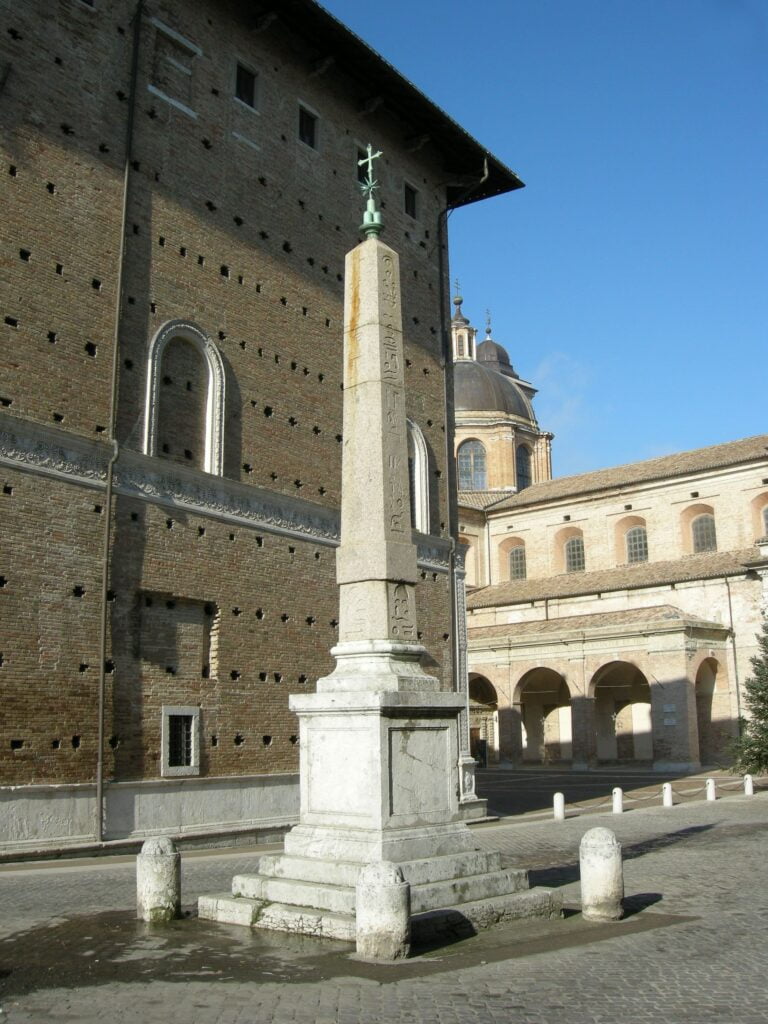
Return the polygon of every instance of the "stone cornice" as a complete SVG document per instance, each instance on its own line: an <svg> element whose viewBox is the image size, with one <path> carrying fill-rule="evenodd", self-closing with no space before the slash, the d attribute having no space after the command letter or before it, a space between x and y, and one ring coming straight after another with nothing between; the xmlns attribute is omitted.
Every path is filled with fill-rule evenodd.
<svg viewBox="0 0 768 1024"><path fill-rule="evenodd" d="M165 506L334 547L339 543L340 518L337 510L288 495L206 473L163 459L148 456L122 448L115 466L114 489L117 493ZM21 419L0 412L0 465L61 480L69 484L105 490L108 464L112 450L108 443L84 437L53 427ZM450 540L418 534L418 562L422 569L444 573L449 570Z"/></svg>

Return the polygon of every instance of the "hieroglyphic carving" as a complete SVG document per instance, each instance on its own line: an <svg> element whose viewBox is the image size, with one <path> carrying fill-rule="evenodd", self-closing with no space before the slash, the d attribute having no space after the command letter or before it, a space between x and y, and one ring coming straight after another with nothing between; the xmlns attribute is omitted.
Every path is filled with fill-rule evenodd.
<svg viewBox="0 0 768 1024"><path fill-rule="evenodd" d="M404 641L414 641L417 637L413 589L404 583L388 584L390 617L390 635L394 638Z"/></svg>
<svg viewBox="0 0 768 1024"><path fill-rule="evenodd" d="M395 432L400 429L404 416L402 397L401 393L392 385L384 384L384 422L386 429L390 432Z"/></svg>
<svg viewBox="0 0 768 1024"><path fill-rule="evenodd" d="M392 532L404 533L410 516L408 498L404 482L402 467L402 460L396 455L390 455L388 460L389 472L389 527Z"/></svg>

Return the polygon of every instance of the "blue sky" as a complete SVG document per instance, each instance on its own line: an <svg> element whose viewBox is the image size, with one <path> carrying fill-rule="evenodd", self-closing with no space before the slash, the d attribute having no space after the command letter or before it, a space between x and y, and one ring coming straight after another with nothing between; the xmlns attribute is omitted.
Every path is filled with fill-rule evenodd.
<svg viewBox="0 0 768 1024"><path fill-rule="evenodd" d="M553 459L557 476L768 432L768 0L553 0L390 0L379 5L352 0L324 0L324 4L524 179L526 189L455 212L450 218L451 275L460 279L465 313L482 329L490 308L495 339L506 346L518 372L541 389L534 405L542 428L554 430Z"/></svg>

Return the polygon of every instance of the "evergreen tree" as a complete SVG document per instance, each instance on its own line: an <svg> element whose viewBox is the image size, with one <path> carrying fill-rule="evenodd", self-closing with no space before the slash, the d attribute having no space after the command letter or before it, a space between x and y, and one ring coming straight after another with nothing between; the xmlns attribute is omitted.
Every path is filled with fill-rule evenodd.
<svg viewBox="0 0 768 1024"><path fill-rule="evenodd" d="M756 636L760 653L751 658L753 674L744 684L744 703L750 714L750 718L742 722L742 730L739 739L735 741L732 750L734 758L733 770L739 773L768 774L768 618L763 620L762 633Z"/></svg>

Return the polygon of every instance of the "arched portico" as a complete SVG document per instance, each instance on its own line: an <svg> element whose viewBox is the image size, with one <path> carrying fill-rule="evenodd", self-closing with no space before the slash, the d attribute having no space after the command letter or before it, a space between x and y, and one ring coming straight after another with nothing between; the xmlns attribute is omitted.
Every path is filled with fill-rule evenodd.
<svg viewBox="0 0 768 1024"><path fill-rule="evenodd" d="M598 762L633 761L652 761L654 757L650 686L644 674L633 663L622 661L613 661L598 669L589 685L590 696L594 699L594 715L596 738L596 752Z"/></svg>
<svg viewBox="0 0 768 1024"><path fill-rule="evenodd" d="M728 745L734 737L734 725L730 712L729 694L724 666L715 657L705 657L698 667L695 677L695 698L700 760L703 765L716 764L725 759Z"/></svg>
<svg viewBox="0 0 768 1024"><path fill-rule="evenodd" d="M514 703L520 708L521 743L520 748L523 762L545 764L572 760L572 731L570 694L563 676L554 670L546 667L538 667L526 672L516 687Z"/></svg>
<svg viewBox="0 0 768 1024"><path fill-rule="evenodd" d="M470 673L469 684L470 754L482 762L499 762L498 722L498 698L495 686L485 677L476 673Z"/></svg>

